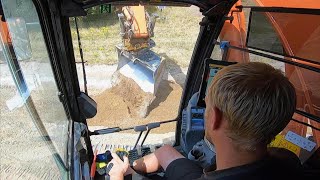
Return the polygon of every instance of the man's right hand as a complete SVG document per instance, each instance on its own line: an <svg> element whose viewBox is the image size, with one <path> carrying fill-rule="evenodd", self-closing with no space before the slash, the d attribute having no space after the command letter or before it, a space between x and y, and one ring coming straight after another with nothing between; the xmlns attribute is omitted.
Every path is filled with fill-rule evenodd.
<svg viewBox="0 0 320 180"><path fill-rule="evenodd" d="M113 153L111 154L113 158L108 164L107 167L112 166L109 173L108 173L111 179L114 180L122 180L124 177L125 176L129 174L132 174L134 171L130 166L128 158L125 156L123 156L124 161L122 161L116 153Z"/></svg>

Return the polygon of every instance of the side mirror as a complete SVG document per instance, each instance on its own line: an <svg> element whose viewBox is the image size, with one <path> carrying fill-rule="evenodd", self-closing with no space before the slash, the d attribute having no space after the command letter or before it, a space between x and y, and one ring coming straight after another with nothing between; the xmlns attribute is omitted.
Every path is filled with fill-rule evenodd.
<svg viewBox="0 0 320 180"><path fill-rule="evenodd" d="M18 60L27 60L31 58L32 57L31 46L29 37L25 21L23 18L7 18L6 21L9 27L10 35L11 38L14 51Z"/></svg>
<svg viewBox="0 0 320 180"><path fill-rule="evenodd" d="M86 94L82 92L81 92L77 99L78 99L78 102L81 113L83 117L87 119L90 118L94 117L97 113L97 105L95 101L90 97Z"/></svg>

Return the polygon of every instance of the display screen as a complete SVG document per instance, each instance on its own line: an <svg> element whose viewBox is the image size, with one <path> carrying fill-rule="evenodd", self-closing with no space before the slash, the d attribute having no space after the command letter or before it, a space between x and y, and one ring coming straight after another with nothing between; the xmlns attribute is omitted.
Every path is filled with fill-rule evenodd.
<svg viewBox="0 0 320 180"><path fill-rule="evenodd" d="M220 70L224 67L233 64L237 63L235 62L231 62L216 60L210 59L206 59L203 76L201 85L199 97L198 102L198 106L202 107L206 107L205 104L205 96L206 96L211 83L213 79L219 70Z"/></svg>

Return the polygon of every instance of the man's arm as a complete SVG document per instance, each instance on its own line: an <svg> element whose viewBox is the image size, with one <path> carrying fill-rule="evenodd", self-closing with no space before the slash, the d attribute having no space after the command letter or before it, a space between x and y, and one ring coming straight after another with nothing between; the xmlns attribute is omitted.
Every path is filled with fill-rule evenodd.
<svg viewBox="0 0 320 180"><path fill-rule="evenodd" d="M176 149L169 145L164 145L158 149L153 153L143 157L137 160L133 163L133 167L136 171L146 173L150 173L155 172L161 168L161 167L165 170L171 162L177 159L184 158L184 156L179 153Z"/></svg>
<svg viewBox="0 0 320 180"><path fill-rule="evenodd" d="M160 148L155 151L155 152L141 158L135 161L133 164L134 169L138 172L145 173L150 173L158 171L161 167L165 170L166 170L169 164L175 160L179 159L184 158L178 151L171 146L167 145L165 145ZM111 179L120 180L122 180L125 175L133 174L136 172L130 167L128 158L125 155L123 158L124 162L119 158L117 154L113 153L111 154L113 158L108 164L108 167L111 163L113 165L112 166L109 173Z"/></svg>
<svg viewBox="0 0 320 180"><path fill-rule="evenodd" d="M185 158L178 151L171 146L167 145L164 146L158 149L153 153L143 157L135 161L133 165L134 169L139 172L146 173L156 172L158 170L162 167L165 170L171 162L177 159ZM123 176L135 173L132 169L129 164L128 158L123 156L124 160L123 162L115 153L112 153L113 160L109 162L108 167L112 162L112 167L109 173L109 174L112 179L121 180L123 179Z"/></svg>

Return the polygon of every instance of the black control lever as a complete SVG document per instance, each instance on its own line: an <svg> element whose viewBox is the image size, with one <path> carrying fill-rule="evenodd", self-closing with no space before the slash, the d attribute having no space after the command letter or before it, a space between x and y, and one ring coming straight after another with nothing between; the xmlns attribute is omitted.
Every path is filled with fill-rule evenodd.
<svg viewBox="0 0 320 180"><path fill-rule="evenodd" d="M89 134L90 136L93 135L100 135L113 133L123 131L132 130L132 129L136 131L141 133L142 129L144 132L147 128L148 131L143 141L144 141L148 134L150 130L155 128L160 127L161 123L162 124L173 122L178 120L175 119L173 120L162 121L160 122L151 123L144 125L136 126L132 127L122 128L118 127L108 128L96 130L92 132L90 130ZM139 135L139 139L141 136L142 135Z"/></svg>
<svg viewBox="0 0 320 180"><path fill-rule="evenodd" d="M141 143L141 147L142 147L148 135L152 128L153 129L159 127L160 127L160 123L158 122L154 122L156 123L151 123L147 124L146 128L147 126L147 131L145 136L144 137L143 141Z"/></svg>
<svg viewBox="0 0 320 180"><path fill-rule="evenodd" d="M121 131L121 128L117 127L113 127L115 128L109 128L96 130L89 135L96 135L107 134Z"/></svg>
<svg viewBox="0 0 320 180"><path fill-rule="evenodd" d="M147 130L147 126L146 125L142 125L140 126L135 126L134 129L135 132L140 132L137 140L136 141L135 145L134 146L133 150L137 148L136 147L140 139L143 132Z"/></svg>

